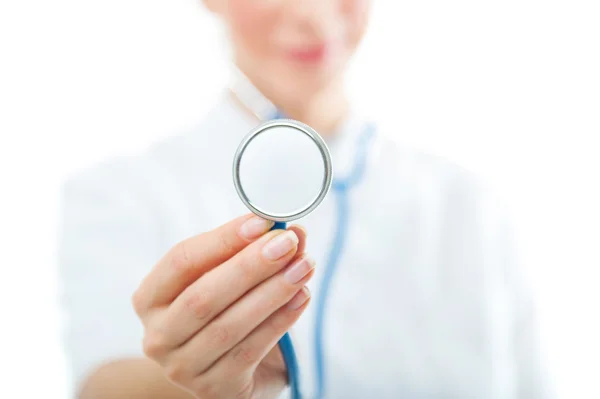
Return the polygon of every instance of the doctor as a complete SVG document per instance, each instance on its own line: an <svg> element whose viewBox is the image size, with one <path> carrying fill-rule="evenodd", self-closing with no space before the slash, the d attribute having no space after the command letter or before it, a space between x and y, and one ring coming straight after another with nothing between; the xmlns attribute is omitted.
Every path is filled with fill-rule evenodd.
<svg viewBox="0 0 600 399"><path fill-rule="evenodd" d="M205 0L206 6L227 25L238 73L205 120L194 130L156 145L141 156L116 159L72 177L65 185L60 259L64 304L68 317L66 346L79 397L96 399L273 398L286 395L286 371L276 342L290 330L298 353L304 397L352 398L439 398L534 399L548 397L537 343L534 307L511 248L511 233L502 209L486 189L468 172L444 160L395 145L351 107L344 93L344 69L365 31L369 5L366 0ZM236 194L231 177L231 159L242 137L259 123L279 112L310 125L323 135L331 150L337 180L349 184L332 192L314 213L286 231L268 232L271 223L248 214ZM333 270L328 258L342 219L345 244ZM322 335L315 334L317 304L326 299ZM331 273L331 283L324 298L324 274ZM284 169L278 178L288 179Z"/></svg>

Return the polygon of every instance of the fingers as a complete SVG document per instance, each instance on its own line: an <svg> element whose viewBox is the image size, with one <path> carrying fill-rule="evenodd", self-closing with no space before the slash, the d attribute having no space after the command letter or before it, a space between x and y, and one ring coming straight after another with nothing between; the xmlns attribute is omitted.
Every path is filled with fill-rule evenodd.
<svg viewBox="0 0 600 399"><path fill-rule="evenodd" d="M164 329L163 335L168 345L174 348L183 344L206 325L250 290L275 274L287 265L297 253L298 246L304 246L305 237L301 229L296 229L300 237L293 231L279 230L271 231L236 255L189 286L169 307L165 317L161 322Z"/></svg>
<svg viewBox="0 0 600 399"><path fill-rule="evenodd" d="M273 222L265 220L253 215L244 215L216 229L185 240L173 247L155 266L142 283L134 295L134 306L139 315L144 314L149 308L169 304L190 284L208 271L227 260L265 233L273 226Z"/></svg>
<svg viewBox="0 0 600 399"><path fill-rule="evenodd" d="M188 342L174 352L172 356L192 365L189 370L195 375L202 374L217 360L236 345L280 308L290 301L304 286L313 274L315 262L307 256L303 256L269 279L256 287L215 319ZM291 306L302 305L294 301Z"/></svg>
<svg viewBox="0 0 600 399"><path fill-rule="evenodd" d="M300 238L296 255L296 259L297 258L303 255L305 251L307 234L306 230L301 226L299 225L293 225L288 227L288 230L294 231L296 235Z"/></svg>
<svg viewBox="0 0 600 399"><path fill-rule="evenodd" d="M289 302L274 313L244 339L223 356L205 373L198 377L198 381L202 384L210 384L214 381L220 379L224 376L233 376L241 375L254 370L287 331L291 329L294 324L309 304L310 294L307 287L303 287Z"/></svg>

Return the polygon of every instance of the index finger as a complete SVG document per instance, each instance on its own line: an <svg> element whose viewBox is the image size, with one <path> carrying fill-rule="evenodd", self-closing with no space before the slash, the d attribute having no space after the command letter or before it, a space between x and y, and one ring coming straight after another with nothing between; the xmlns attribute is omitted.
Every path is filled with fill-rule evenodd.
<svg viewBox="0 0 600 399"><path fill-rule="evenodd" d="M134 305L138 314L143 313L150 308L169 304L188 286L208 271L229 259L252 242L270 230L274 223L254 215L250 214L235 219L213 230L187 239L177 244L159 261L145 278L134 295Z"/></svg>

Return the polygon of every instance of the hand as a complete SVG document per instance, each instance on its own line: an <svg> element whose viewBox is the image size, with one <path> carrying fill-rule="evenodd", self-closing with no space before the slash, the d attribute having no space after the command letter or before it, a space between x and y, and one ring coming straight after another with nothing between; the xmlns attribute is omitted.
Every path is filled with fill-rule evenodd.
<svg viewBox="0 0 600 399"><path fill-rule="evenodd" d="M307 306L310 295L305 283L313 276L314 262L304 254L306 234L300 227L271 231L272 223L252 215L247 215L236 219L214 230L183 241L170 250L149 273L133 296L133 305L145 328L143 347L146 355L160 364L168 380L201 399L226 398L272 398L277 396L286 385L286 369L276 342L290 329Z"/></svg>

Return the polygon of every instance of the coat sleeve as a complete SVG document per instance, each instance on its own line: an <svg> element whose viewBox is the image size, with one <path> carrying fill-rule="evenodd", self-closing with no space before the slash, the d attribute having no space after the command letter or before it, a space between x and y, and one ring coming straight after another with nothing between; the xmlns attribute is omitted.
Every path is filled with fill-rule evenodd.
<svg viewBox="0 0 600 399"><path fill-rule="evenodd" d="M158 259L157 242L157 225L153 212L137 188L138 180L130 178L131 171L120 164L109 168L87 171L63 184L60 225L60 239L58 260L59 272L60 302L64 318L63 331L64 345L71 376L71 388L75 389L87 375L103 363L119 358L141 356L142 327L131 306L131 296L143 277Z"/></svg>
<svg viewBox="0 0 600 399"><path fill-rule="evenodd" d="M529 267L523 261L523 243L519 238L519 234L507 205L499 201L498 197L488 191L487 196L489 207L485 207L487 211L484 219L487 226L492 228L487 230L489 253L494 254L498 280L499 298L503 298L502 308L507 309L506 314L510 316L506 321L507 331L505 345L501 346L507 350L506 357L509 361L513 382L510 397L516 399L546 399L555 398L555 391L551 375L551 369L546 359L546 346L542 332L539 315L539 302L535 293L532 276Z"/></svg>
<svg viewBox="0 0 600 399"><path fill-rule="evenodd" d="M541 328L539 313L539 302L534 294L533 285L523 264L516 259L522 259L515 255L519 253L514 244L508 244L509 253L506 263L506 272L513 318L511 335L512 347L512 355L515 360L516 378L516 398L521 399L549 399L555 397L553 382L551 376L551 368L546 358L547 354L547 348ZM510 237L514 237L513 233L507 240L511 242Z"/></svg>

